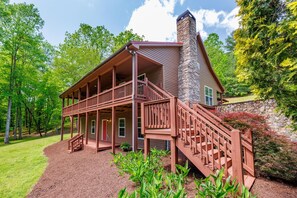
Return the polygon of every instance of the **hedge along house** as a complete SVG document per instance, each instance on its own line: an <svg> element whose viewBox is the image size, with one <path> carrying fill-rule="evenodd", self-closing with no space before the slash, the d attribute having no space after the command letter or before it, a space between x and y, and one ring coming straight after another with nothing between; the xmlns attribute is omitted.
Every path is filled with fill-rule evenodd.
<svg viewBox="0 0 297 198"><path fill-rule="evenodd" d="M253 183L254 172L253 167L252 147L250 141L242 151L242 138L239 132L226 125L202 106L216 105L221 100L224 89L211 66L200 35L196 33L196 20L190 12L186 11L177 18L177 42L153 42L143 41L139 42L131 41L82 78L75 84L59 96L63 99L62 126L61 139L63 139L64 123L65 118L69 117L71 121L71 138L69 148L73 150L75 146L80 145L93 146L97 151L111 147L114 154L116 146L123 142L131 143L133 150L144 149L145 155L149 153L150 145L162 149L171 148L172 171L175 171L175 165L177 158L177 148L194 163L201 172L207 175L220 168L225 167L226 173L235 176L242 184L246 179L249 183ZM77 123L77 135L73 137L74 122ZM86 138L83 142L83 133ZM233 162L239 163L236 167ZM241 152L246 152L243 157Z"/></svg>

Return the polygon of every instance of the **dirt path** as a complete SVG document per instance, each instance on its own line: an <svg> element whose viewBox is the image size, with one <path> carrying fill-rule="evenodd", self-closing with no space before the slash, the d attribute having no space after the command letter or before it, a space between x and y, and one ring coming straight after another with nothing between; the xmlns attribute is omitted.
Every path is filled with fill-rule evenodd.
<svg viewBox="0 0 297 198"><path fill-rule="evenodd" d="M87 148L83 151L77 152L70 154L66 151L67 146L67 142L63 141L50 146L45 149L45 154L49 159L49 163L44 173L29 195L27 197L53 197L57 198L62 197L97 197L101 198L112 197L117 197L119 190L126 187L130 193L134 188L134 184L128 180L128 175L119 176L117 167L111 163L112 157L109 150L103 151L98 154L94 151ZM280 183L258 178L252 189L253 194L257 195L258 198L292 198L297 196L297 188L291 187ZM196 192L191 170L188 184L186 186L188 193L188 197L194 197ZM170 164L170 159L165 159L164 163L168 165Z"/></svg>

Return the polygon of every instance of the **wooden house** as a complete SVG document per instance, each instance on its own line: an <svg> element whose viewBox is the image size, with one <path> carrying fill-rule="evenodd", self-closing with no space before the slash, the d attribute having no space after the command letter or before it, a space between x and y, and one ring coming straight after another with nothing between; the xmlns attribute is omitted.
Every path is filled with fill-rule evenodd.
<svg viewBox="0 0 297 198"><path fill-rule="evenodd" d="M187 10L177 18L177 42L166 42L132 41L128 43L95 68L76 83L60 95L63 101L62 124L61 140L63 139L64 119L70 117L71 125L70 133L72 138L69 142L69 149L73 150L78 146L92 146L98 151L109 147L115 153L115 147L123 142L131 143L133 150L143 149L146 155L151 147L171 150L172 170L174 172L178 149L203 173L207 175L220 168L225 167L226 174L231 175L247 186L251 186L254 180L254 171L253 154L251 140L247 135L240 132L227 125L207 110L204 107L216 105L221 101L224 89L212 68L200 35L196 33L196 22L194 16ZM73 137L74 125L76 126L78 135Z"/></svg>

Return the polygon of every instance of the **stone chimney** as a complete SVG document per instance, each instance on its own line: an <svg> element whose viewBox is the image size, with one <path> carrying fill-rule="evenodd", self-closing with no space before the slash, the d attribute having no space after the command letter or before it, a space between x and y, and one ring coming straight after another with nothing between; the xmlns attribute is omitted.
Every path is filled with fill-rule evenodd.
<svg viewBox="0 0 297 198"><path fill-rule="evenodd" d="M180 61L178 71L178 98L185 102L189 100L190 104L197 103L200 101L200 82L199 78L200 74L200 65L198 61L197 41L196 24L196 19L188 10L183 13L177 18L177 41L183 43L183 45L180 49Z"/></svg>

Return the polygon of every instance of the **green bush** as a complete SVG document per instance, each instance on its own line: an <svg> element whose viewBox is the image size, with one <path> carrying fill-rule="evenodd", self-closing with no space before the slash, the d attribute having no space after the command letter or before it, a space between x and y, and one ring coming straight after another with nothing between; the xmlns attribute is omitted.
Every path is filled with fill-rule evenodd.
<svg viewBox="0 0 297 198"><path fill-rule="evenodd" d="M255 167L257 175L283 181L289 183L296 185L297 181L297 154L296 143L292 142L285 137L277 134L274 131L270 130L263 116L242 112L238 113L230 113L218 114L224 121L228 123L233 127L238 129L242 131L248 130L252 130L255 158Z"/></svg>
<svg viewBox="0 0 297 198"><path fill-rule="evenodd" d="M198 192L197 191L196 197L199 198L215 198L236 197L247 198L252 197L252 196L248 190L248 189L243 186L242 187L242 191L240 194L239 184L237 184L235 180L231 181L231 177L229 176L224 182L224 171L223 169L216 171L216 174L211 175L207 177L204 179L199 180L195 180L196 188Z"/></svg>
<svg viewBox="0 0 297 198"><path fill-rule="evenodd" d="M123 142L122 144L121 142L120 148L124 151L129 151L131 149L131 145L129 143L125 142Z"/></svg>

